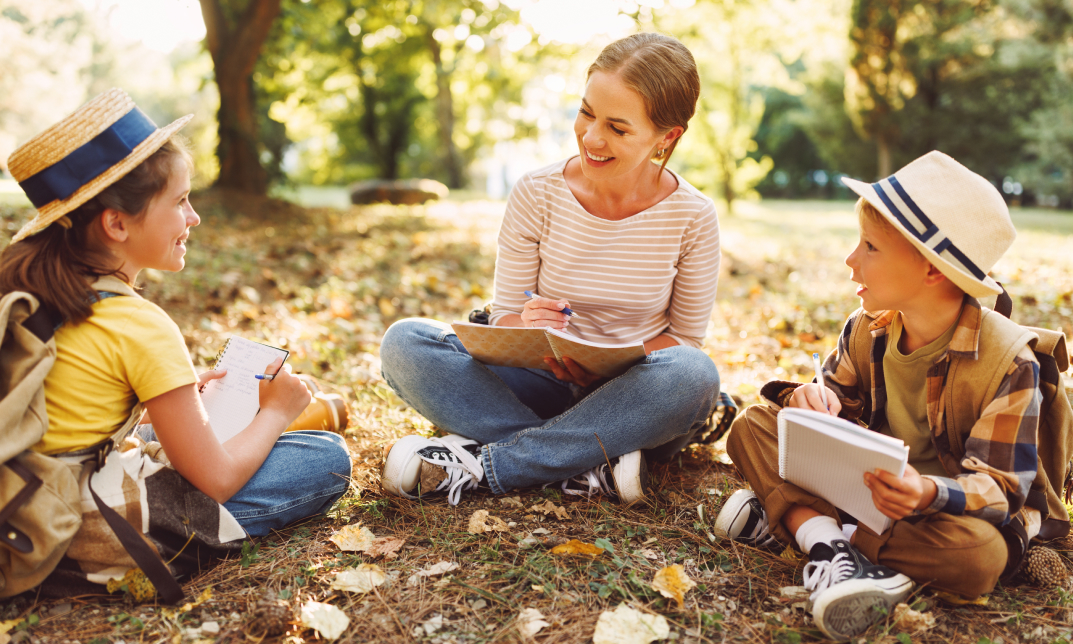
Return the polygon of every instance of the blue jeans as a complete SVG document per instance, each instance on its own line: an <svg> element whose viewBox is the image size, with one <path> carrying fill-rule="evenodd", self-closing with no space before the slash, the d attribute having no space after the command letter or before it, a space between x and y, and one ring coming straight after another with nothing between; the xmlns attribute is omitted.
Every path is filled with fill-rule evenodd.
<svg viewBox="0 0 1073 644"><path fill-rule="evenodd" d="M485 477L494 493L501 494L517 488L540 485L572 477L605 462L601 441L610 459L640 449L649 459L667 460L683 448L704 425L717 400L720 379L713 361L701 350L680 345L655 352L625 373L605 383L578 402L578 388L541 370L483 365L469 355L449 325L434 320L408 319L394 323L385 334L380 349L383 376L401 398L442 430L475 440L481 444Z"/></svg>
<svg viewBox="0 0 1073 644"><path fill-rule="evenodd" d="M344 438L333 433L324 431L294 431L281 434L267 458L250 480L223 505L251 536L264 536L297 520L326 512L347 491L351 474L350 456ZM142 426L138 432L144 440L155 440L155 435L149 426Z"/></svg>

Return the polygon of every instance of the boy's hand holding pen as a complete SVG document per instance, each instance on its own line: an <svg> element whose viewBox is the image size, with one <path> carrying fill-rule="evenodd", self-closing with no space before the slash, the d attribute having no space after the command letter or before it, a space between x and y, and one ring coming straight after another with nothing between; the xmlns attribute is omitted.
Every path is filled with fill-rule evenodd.
<svg viewBox="0 0 1073 644"><path fill-rule="evenodd" d="M528 327L550 327L562 330L567 327L571 318L581 318L569 306L569 302L565 300L559 300L543 297L526 289L523 294L530 299L524 305L521 316L524 325Z"/></svg>
<svg viewBox="0 0 1073 644"><path fill-rule="evenodd" d="M821 361L818 353L813 353L813 361L816 377L816 382L802 385L796 389L788 402L787 406L815 410L837 416L841 409L841 403L833 391L829 391L825 384Z"/></svg>

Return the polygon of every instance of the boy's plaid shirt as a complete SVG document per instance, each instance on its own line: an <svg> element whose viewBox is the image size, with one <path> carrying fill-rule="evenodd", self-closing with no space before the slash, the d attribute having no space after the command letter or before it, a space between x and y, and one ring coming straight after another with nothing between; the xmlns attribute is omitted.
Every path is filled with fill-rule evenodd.
<svg viewBox="0 0 1073 644"><path fill-rule="evenodd" d="M927 476L936 483L938 492L934 501L923 513L942 512L976 517L996 525L1004 525L1022 508L1037 471L1037 432L1041 400L1039 388L1039 365L1030 347L1025 345L1010 364L993 400L988 403L964 440L964 453L955 453L945 426L945 391L951 358L977 360L982 312L978 300L967 296L948 349L928 370L926 383L928 420L938 455L947 472L959 472L953 477ZM872 314L859 309L849 317L840 336L837 349L829 355L823 367L826 384L838 394L842 406L841 417L857 421L867 415L867 427L876 428L885 425L886 390L882 363L894 310ZM867 324L872 340L869 356L852 356L850 343L854 326L858 323ZM870 369L872 388L868 399L860 391L857 368ZM765 387L764 395L784 406L793 388L778 389Z"/></svg>

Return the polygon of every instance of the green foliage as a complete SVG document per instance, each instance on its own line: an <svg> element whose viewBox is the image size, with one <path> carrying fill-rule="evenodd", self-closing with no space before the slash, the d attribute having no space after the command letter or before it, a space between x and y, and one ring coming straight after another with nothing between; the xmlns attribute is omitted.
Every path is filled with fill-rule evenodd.
<svg viewBox="0 0 1073 644"><path fill-rule="evenodd" d="M240 564L243 569L247 568L255 562L256 562L259 556L260 544L249 541L243 541L240 554Z"/></svg>

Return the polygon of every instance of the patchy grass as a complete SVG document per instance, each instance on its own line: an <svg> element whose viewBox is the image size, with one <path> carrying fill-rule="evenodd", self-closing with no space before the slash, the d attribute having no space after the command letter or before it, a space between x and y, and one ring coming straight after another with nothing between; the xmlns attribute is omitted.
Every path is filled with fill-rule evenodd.
<svg viewBox="0 0 1073 644"><path fill-rule="evenodd" d="M397 398L379 376L378 341L393 320L418 315L457 320L489 299L501 202L451 202L412 208L303 209L286 203L208 192L193 199L204 221L191 238L187 269L176 275L146 274L144 295L165 307L179 323L196 364L207 367L226 338L234 332L289 348L294 368L315 375L349 398L351 423L346 435L354 457L354 488L331 513L250 544L241 555L186 581L187 607L140 606L121 595L46 600L29 593L0 604L0 619L16 619L15 641L66 642L260 641L252 625L266 599L283 602L287 629L276 641L316 641L315 631L298 626L298 608L309 599L336 605L351 619L341 641L525 642L518 619L521 609L538 608L549 624L533 638L540 643L590 641L600 613L625 602L645 612L664 615L679 642L803 642L820 638L801 606L783 597L780 588L801 585L801 561L791 555L783 558L713 537L708 523L739 482L721 447L696 446L672 462L653 467L655 493L644 506L627 509L612 503L565 497L555 490L525 490L510 498L468 493L456 508L440 497L420 502L382 496L377 479L382 448L404 434L435 430ZM722 219L724 259L718 300L705 348L720 367L724 389L751 403L761 383L774 377L805 380L811 377L811 352L831 350L841 324L856 304L843 260L857 240L851 203L775 203L742 204L739 215ZM924 590L912 599L916 608L933 613L937 626L917 634L885 621L868 632L866 640L888 642L1069 641L1073 593L1016 585L995 590L986 606L948 606ZM1021 237L996 270L1015 298L1015 320L1073 332L1073 215L1032 210L1015 214ZM340 552L328 537L346 524L362 524L378 536L405 539L397 558L372 560L361 553ZM387 574L387 582L365 595L331 590L332 572L373 562ZM678 563L697 584L680 608L650 587L657 570ZM29 215L26 208L0 200L0 247ZM508 532L468 533L470 515L482 508L507 523ZM553 555L550 548L571 539L601 546L605 552L596 558ZM458 569L409 584L410 576L444 560ZM548 501L565 509L566 520L532 507ZM1072 543L1057 544L1069 564Z"/></svg>

